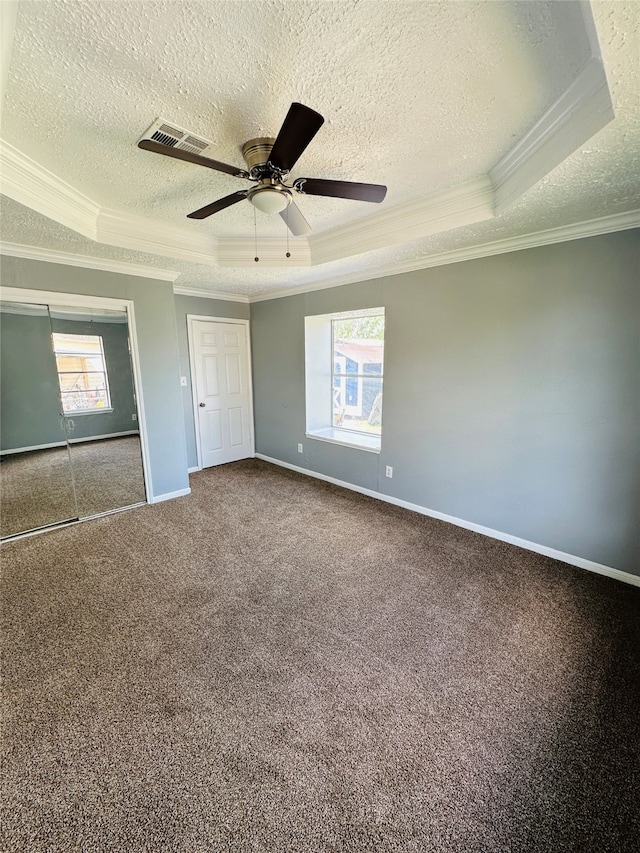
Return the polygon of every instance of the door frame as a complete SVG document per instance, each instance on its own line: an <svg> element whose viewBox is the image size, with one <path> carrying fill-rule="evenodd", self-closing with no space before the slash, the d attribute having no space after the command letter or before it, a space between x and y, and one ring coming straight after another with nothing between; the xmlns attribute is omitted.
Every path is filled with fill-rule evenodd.
<svg viewBox="0 0 640 853"><path fill-rule="evenodd" d="M61 307L100 308L125 311L127 315L133 382L136 401L137 419L141 450L146 502L150 504L153 500L151 493L151 469L148 448L148 440L142 388L141 372L133 300L76 294L45 290L28 289L0 286L0 299L25 303L53 305Z"/></svg>
<svg viewBox="0 0 640 853"><path fill-rule="evenodd" d="M229 318L206 315L186 314L191 390L197 461L197 467L189 472L202 471L202 459L196 379L196 363L194 347L193 321L202 322L244 325L246 333L249 404L250 458L255 457L255 437L253 403L252 368L250 329L250 321L246 319Z"/></svg>

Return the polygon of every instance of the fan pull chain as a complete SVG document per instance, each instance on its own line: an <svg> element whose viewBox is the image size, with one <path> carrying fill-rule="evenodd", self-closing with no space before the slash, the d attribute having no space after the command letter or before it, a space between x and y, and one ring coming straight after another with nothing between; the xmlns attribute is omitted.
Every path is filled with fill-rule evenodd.
<svg viewBox="0 0 640 853"><path fill-rule="evenodd" d="M255 254L254 261L259 262L258 252L257 247L257 232L256 213L256 209L254 206L253 210L254 216L254 246Z"/></svg>
<svg viewBox="0 0 640 853"><path fill-rule="evenodd" d="M285 221L286 229L286 245L287 249L286 253L286 257L290 259L291 255L289 249L289 216L288 218L289 210L289 206L287 206L286 211L286 223Z"/></svg>

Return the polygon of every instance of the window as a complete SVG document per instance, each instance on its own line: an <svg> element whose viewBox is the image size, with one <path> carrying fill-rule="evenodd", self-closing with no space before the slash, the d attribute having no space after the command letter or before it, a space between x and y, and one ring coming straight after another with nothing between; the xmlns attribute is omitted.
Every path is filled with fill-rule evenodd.
<svg viewBox="0 0 640 853"><path fill-rule="evenodd" d="M378 453L381 447L384 344L384 308L305 317L306 393L306 435L311 437L357 447Z"/></svg>
<svg viewBox="0 0 640 853"><path fill-rule="evenodd" d="M76 414L111 411L109 391L102 339L100 336L53 333L52 336L63 410L63 414Z"/></svg>

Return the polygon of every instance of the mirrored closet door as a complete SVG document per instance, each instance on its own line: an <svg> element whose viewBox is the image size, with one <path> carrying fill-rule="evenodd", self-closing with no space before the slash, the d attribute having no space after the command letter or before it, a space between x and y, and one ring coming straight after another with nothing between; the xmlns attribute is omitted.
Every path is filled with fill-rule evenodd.
<svg viewBox="0 0 640 853"><path fill-rule="evenodd" d="M57 378L51 350L51 328L48 306L4 301L0 303L0 381L1 402L0 413L0 476L1 480L0 535L4 538L25 531L49 526L77 517L72 473L64 422L61 416Z"/></svg>
<svg viewBox="0 0 640 853"><path fill-rule="evenodd" d="M1 512L0 538L71 521L87 518L144 502L146 495L127 311L66 304L35 304L1 300L0 304L1 336L0 386L2 394L0 441Z"/></svg>

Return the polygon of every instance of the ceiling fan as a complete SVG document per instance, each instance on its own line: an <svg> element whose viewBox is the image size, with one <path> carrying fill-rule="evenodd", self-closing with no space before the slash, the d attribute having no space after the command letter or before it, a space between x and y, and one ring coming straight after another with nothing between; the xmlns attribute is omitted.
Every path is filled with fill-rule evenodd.
<svg viewBox="0 0 640 853"><path fill-rule="evenodd" d="M302 104L293 102L276 138L258 137L245 142L241 150L248 169L243 169L212 159L199 152L209 147L208 143L158 120L150 130L151 136L140 140L137 145L142 149L176 158L252 181L255 186L237 191L188 214L188 218L203 219L245 199L249 200L256 208L266 213L279 213L294 236L300 236L312 230L293 199L293 193L351 199L379 203L383 201L387 188L383 185L310 178L298 178L290 185L286 183L291 170L324 122L324 118L314 110Z"/></svg>

